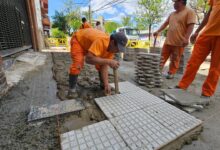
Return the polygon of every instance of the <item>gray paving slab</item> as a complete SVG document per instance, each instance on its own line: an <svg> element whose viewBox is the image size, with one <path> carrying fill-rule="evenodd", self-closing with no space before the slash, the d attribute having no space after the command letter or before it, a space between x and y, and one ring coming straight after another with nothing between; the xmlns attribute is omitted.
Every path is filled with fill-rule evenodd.
<svg viewBox="0 0 220 150"><path fill-rule="evenodd" d="M119 116L115 118L110 119L111 122L115 127L129 147L133 150L141 149L152 150L158 149L162 147L177 138L177 136L156 120L148 114L142 110L138 110L138 111L133 112Z"/></svg>
<svg viewBox="0 0 220 150"><path fill-rule="evenodd" d="M202 124L202 121L198 119L197 119L193 116L192 116L181 110L167 103L159 103L161 104L154 105L143 109L147 114L151 116L155 119L172 132L178 137L183 135L189 131L193 129Z"/></svg>
<svg viewBox="0 0 220 150"><path fill-rule="evenodd" d="M81 129L68 132L61 135L61 146L62 150L125 150L129 149L112 124L108 121L103 121L98 123L84 127Z"/></svg>
<svg viewBox="0 0 220 150"><path fill-rule="evenodd" d="M122 95L122 93L126 93L135 91L142 90L142 89L127 81L123 82L119 82L119 91ZM110 86L114 88L115 87L114 83L111 83Z"/></svg>
<svg viewBox="0 0 220 150"><path fill-rule="evenodd" d="M160 91L163 91L165 95L169 96L171 98L179 104L185 106L189 106L197 104L202 105L206 105L210 103L210 102L209 98L208 100L197 95L195 95L184 90L178 89L163 89Z"/></svg>
<svg viewBox="0 0 220 150"><path fill-rule="evenodd" d="M146 91L142 90L137 90L139 91L135 91L127 93L114 95L105 97L97 98L95 99L95 103L96 102L107 117L108 118L116 117L117 116L138 110L142 109L142 108L151 106L159 103L163 103L164 101L157 97L151 94Z"/></svg>
<svg viewBox="0 0 220 150"><path fill-rule="evenodd" d="M72 112L79 111L85 109L85 108L81 102L80 101L72 100L65 100L67 101L62 101L59 103L50 105L40 106L31 106L30 112L28 116L28 121L32 121L46 118L54 116L59 114L59 115Z"/></svg>

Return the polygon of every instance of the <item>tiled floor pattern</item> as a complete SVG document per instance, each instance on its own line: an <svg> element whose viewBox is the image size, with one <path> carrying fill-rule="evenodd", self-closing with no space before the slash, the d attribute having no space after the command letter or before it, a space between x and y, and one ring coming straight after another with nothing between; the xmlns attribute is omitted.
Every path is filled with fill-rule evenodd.
<svg viewBox="0 0 220 150"><path fill-rule="evenodd" d="M174 135L180 136L192 129L201 124L202 122L199 120L183 111L182 111L175 107L167 103L161 103L163 104L159 104L151 106L147 108L144 108L143 110L152 117L159 122L168 129L174 133L176 134Z"/></svg>
<svg viewBox="0 0 220 150"><path fill-rule="evenodd" d="M129 149L116 130L113 126L109 121L103 121L98 123L84 127L80 130L71 131L63 134L61 136L61 142L62 150L125 150Z"/></svg>
<svg viewBox="0 0 220 150"><path fill-rule="evenodd" d="M115 118L110 119L110 120L120 134L131 149L135 150L136 149L143 149L150 150L157 149L166 144L170 142L176 138L176 135L170 131L156 120L153 118L148 114L142 110L138 110L138 111L125 114Z"/></svg>
<svg viewBox="0 0 220 150"><path fill-rule="evenodd" d="M122 94L120 94L104 97L99 98L95 99L96 102L107 117L110 118L120 116L120 115L135 111L139 110L146 107L160 103L164 103L164 101L149 93L141 89L140 90L133 92L126 93Z"/></svg>
<svg viewBox="0 0 220 150"><path fill-rule="evenodd" d="M138 87L131 83L127 81L123 82L119 82L119 91L121 94L126 93L137 91L142 89ZM111 83L110 86L114 88L115 87L114 83Z"/></svg>
<svg viewBox="0 0 220 150"><path fill-rule="evenodd" d="M185 134L189 131L199 126L202 122L194 117L161 100L155 96L143 90L139 90L131 92L133 91L122 94L115 95L99 98L95 100L105 114L111 121L106 121L100 122L96 124L85 127L80 130L72 131L61 135L61 141L62 149L69 150L69 149L73 150L78 149L82 150L85 149L95 149L99 150L110 149L120 150L127 149L138 150L142 149L151 150L159 149L165 145L166 145L178 138L180 136Z"/></svg>

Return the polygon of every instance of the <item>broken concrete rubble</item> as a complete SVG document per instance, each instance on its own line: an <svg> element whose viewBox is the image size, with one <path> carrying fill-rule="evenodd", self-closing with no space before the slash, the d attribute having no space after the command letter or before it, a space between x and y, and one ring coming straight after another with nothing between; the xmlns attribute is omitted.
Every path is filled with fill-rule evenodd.
<svg viewBox="0 0 220 150"><path fill-rule="evenodd" d="M164 89L160 90L162 91L164 95L163 94L163 99L169 103L171 103L177 105L181 108L187 112L191 113L197 110L199 111L203 109L205 109L203 108L211 103L210 99L206 99L202 98L199 96L181 89Z"/></svg>

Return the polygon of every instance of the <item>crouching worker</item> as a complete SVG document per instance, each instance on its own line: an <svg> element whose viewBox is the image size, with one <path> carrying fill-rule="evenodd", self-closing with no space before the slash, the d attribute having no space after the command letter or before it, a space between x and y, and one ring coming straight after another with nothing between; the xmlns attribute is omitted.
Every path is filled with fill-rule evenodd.
<svg viewBox="0 0 220 150"><path fill-rule="evenodd" d="M85 58L86 63L95 65L99 73L100 83L101 84L102 84L105 91L105 94L111 94L111 88L109 84L108 77L108 69L109 67L114 68L118 68L120 64L119 65L119 61L113 60L114 54L119 52L123 52L125 51L125 47L127 43L127 39L124 33L117 33L113 34L110 36L103 32L92 28L87 28L89 29L85 29L77 31L72 37L71 42L71 52L72 64L70 68L69 81L69 92L68 96L72 98L76 98L78 96L76 90L77 78L83 68L84 64L84 56Z"/></svg>

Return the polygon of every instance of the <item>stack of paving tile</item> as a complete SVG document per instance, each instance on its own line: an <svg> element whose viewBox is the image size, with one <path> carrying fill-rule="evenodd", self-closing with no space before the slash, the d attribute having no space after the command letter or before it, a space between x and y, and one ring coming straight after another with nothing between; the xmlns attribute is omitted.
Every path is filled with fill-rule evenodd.
<svg viewBox="0 0 220 150"><path fill-rule="evenodd" d="M127 48L124 54L124 58L122 58L126 61L131 61L135 60L135 50L132 48Z"/></svg>
<svg viewBox="0 0 220 150"><path fill-rule="evenodd" d="M150 47L150 53L152 53L161 54L162 48L160 47Z"/></svg>
<svg viewBox="0 0 220 150"><path fill-rule="evenodd" d="M161 56L160 54L142 53L138 53L136 59L136 80L140 85L145 86L148 88L161 87L162 85L163 79L162 81L162 76L160 72L160 62Z"/></svg>

